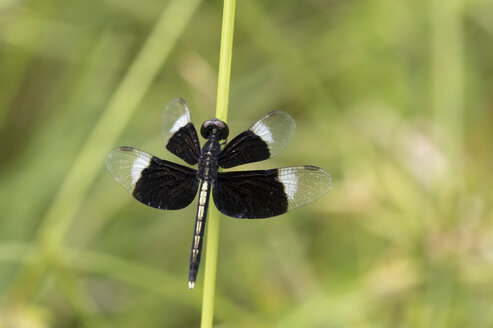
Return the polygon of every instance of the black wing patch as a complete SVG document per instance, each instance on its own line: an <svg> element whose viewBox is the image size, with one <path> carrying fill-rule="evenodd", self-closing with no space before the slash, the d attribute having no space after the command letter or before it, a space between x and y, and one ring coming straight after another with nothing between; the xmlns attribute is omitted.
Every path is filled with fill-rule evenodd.
<svg viewBox="0 0 493 328"><path fill-rule="evenodd" d="M166 145L166 147L169 151L177 156L183 160L188 164L193 165L197 164L200 154L200 149L199 142L196 130L192 123L188 123L188 124L181 128L176 132L175 132Z"/></svg>
<svg viewBox="0 0 493 328"><path fill-rule="evenodd" d="M284 191L284 186L278 179L278 169L272 169L270 170L227 172L219 173L216 181L213 187L213 196L214 202L219 211L225 215L237 218L266 218L276 216L287 212L288 208L288 200Z"/></svg>
<svg viewBox="0 0 493 328"><path fill-rule="evenodd" d="M330 175L318 167L306 165L301 166L267 170L230 172L219 173L213 188L213 197L217 208L225 215L237 218L266 218L276 216L309 203L321 197L332 188L332 180Z"/></svg>
<svg viewBox="0 0 493 328"><path fill-rule="evenodd" d="M162 132L163 141L167 149L190 165L197 165L200 154L200 144L196 130L192 122L191 115L186 102L180 98L176 98L167 105L163 113Z"/></svg>
<svg viewBox="0 0 493 328"><path fill-rule="evenodd" d="M221 167L225 168L229 168L248 163L265 160L275 156L288 144L295 130L295 121L289 114L279 111L274 111L267 114L255 123L246 131L237 136L228 143L218 156L218 162Z"/></svg>
<svg viewBox="0 0 493 328"><path fill-rule="evenodd" d="M231 168L243 164L265 160L271 157L267 143L250 130L248 130L233 138L220 153L218 156L218 163L223 168Z"/></svg>
<svg viewBox="0 0 493 328"><path fill-rule="evenodd" d="M108 154L106 161L106 166L115 179L132 194L134 198L146 205L160 209L174 210L181 209L187 206L192 202L196 195L199 182L196 177L196 170L184 166L160 159L152 155L137 149L130 147L121 147Z"/></svg>

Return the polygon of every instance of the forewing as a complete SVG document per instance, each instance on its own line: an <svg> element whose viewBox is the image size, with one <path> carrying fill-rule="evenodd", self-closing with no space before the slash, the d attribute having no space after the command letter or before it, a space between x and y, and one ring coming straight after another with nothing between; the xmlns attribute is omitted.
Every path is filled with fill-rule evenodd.
<svg viewBox="0 0 493 328"><path fill-rule="evenodd" d="M225 215L237 218L266 218L276 216L309 203L321 197L332 188L332 180L330 175L319 167L308 166L301 166L267 170L229 172L219 173L213 188L213 197L217 208Z"/></svg>
<svg viewBox="0 0 493 328"><path fill-rule="evenodd" d="M280 111L271 111L255 123L246 131L237 136L228 143L218 156L218 162L221 167L225 168L229 168L243 164L265 160L275 156L283 150L289 142L294 132L296 125L294 119L287 113Z"/></svg>
<svg viewBox="0 0 493 328"><path fill-rule="evenodd" d="M169 151L191 165L197 164L200 154L200 144L196 130L192 122L191 115L186 102L180 98L176 98L169 103L165 108L163 113L162 130L162 136L164 144Z"/></svg>
<svg viewBox="0 0 493 328"><path fill-rule="evenodd" d="M109 153L105 162L106 166L116 181L128 190L130 194L139 201L149 206L160 209L174 210L183 208L189 205L193 200L197 192L198 184L196 177L196 171L187 167L160 159L143 151L130 147L120 147Z"/></svg>

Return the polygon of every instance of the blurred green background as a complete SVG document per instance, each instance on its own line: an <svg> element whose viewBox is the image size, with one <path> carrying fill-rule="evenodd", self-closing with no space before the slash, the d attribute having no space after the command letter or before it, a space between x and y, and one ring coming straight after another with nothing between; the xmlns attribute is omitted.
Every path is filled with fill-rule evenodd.
<svg viewBox="0 0 493 328"><path fill-rule="evenodd" d="M266 168L304 164L318 165L334 175L334 189L317 202L272 220L239 220L221 217L215 327L493 327L493 277L492 140L493 108L493 0L441 0L420 1L370 0L238 1L237 6L229 117L231 136L241 132L269 110L281 109L290 113L298 123L292 143L277 158L247 167ZM196 290L187 290L188 263L196 206L180 211L161 211L146 207L130 197L103 167L106 154L116 146L129 145L180 163L161 145L160 122L163 107L175 96L188 100L196 125L214 116L222 7L222 1L177 0L165 1L96 0L78 1L46 0L0 0L0 328L82 327L195 327L199 326L204 265L200 270Z"/></svg>

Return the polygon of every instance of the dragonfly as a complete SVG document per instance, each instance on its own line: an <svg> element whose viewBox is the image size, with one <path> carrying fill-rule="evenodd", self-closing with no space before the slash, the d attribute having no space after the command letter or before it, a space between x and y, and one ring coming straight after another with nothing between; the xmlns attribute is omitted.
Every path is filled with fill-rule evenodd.
<svg viewBox="0 0 493 328"><path fill-rule="evenodd" d="M230 217L244 219L260 219L274 217L312 202L326 194L332 187L332 179L329 173L318 167L307 165L261 170L219 172L219 168L226 169L249 163L266 160L279 154L290 141L296 126L294 119L287 112L271 111L254 123L251 127L228 142L229 129L226 123L216 118L204 122L200 129L200 134L206 141L202 148L193 122L189 108L184 99L176 98L165 107L162 122L162 138L166 149L190 165L198 165L196 169L162 159L136 148L125 146L117 148L109 153L105 162L107 168L116 181L122 185L135 199L148 206L164 210L178 210L187 207L199 193L191 251L189 271L189 288L194 289L200 262L209 202L211 193L216 207L223 214Z"/></svg>

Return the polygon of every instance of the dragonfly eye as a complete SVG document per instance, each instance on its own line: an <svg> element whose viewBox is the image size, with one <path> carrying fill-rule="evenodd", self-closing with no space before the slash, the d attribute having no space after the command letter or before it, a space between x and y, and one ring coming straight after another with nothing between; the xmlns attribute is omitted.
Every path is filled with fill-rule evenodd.
<svg viewBox="0 0 493 328"><path fill-rule="evenodd" d="M204 122L201 128L201 134L203 138L208 139L211 135L213 133L217 135L220 141L221 140L225 139L228 137L229 133L229 129L227 125L223 122L217 119L212 119L214 120L209 120Z"/></svg>
<svg viewBox="0 0 493 328"><path fill-rule="evenodd" d="M201 129L200 131L203 138L208 139L210 136L212 132L212 128L214 127L213 122L214 121L209 120L207 121L205 121L201 127Z"/></svg>
<svg viewBox="0 0 493 328"><path fill-rule="evenodd" d="M229 135L229 129L226 123L218 120L217 122L216 120L216 125L218 129L218 135L220 140L222 140L226 139Z"/></svg>

